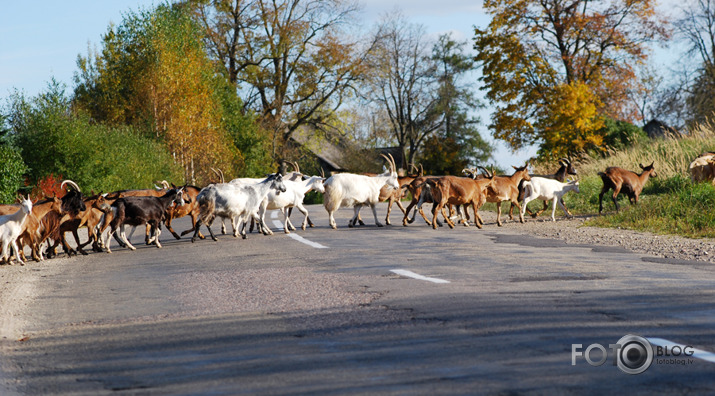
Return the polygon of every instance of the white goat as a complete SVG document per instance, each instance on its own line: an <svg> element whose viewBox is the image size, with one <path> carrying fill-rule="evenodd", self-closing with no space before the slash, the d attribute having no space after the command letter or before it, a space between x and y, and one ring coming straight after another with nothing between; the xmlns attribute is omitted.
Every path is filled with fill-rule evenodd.
<svg viewBox="0 0 715 396"><path fill-rule="evenodd" d="M381 227L384 225L378 221L375 205L379 202L379 196L381 188L386 185L399 190L398 177L396 171L396 167L391 155L389 158L382 155L389 163L391 169L385 169L384 173L374 177L347 173L341 173L333 175L324 182L325 190L324 201L324 205L329 215L329 221L330 225L333 229L337 228L333 213L338 210L341 206L354 206L354 215L349 223L349 227L353 227L356 223L362 206L367 205L371 207L375 220L376 226Z"/></svg>
<svg viewBox="0 0 715 396"><path fill-rule="evenodd" d="M32 210L32 202L29 197L23 199L20 206L20 210L12 214L0 216L0 242L2 246L0 261L7 260L8 265L11 260L10 252L8 251L10 246L14 249L15 257L20 264L24 266L24 262L20 256L20 251L16 242L18 238L24 230L24 224L28 216Z"/></svg>
<svg viewBox="0 0 715 396"><path fill-rule="evenodd" d="M201 224L205 223L213 240L217 240L210 227L216 216L233 219L238 217L239 223L234 232L235 237L239 227L242 238L246 238L245 228L247 221L251 216L260 224L261 220L258 214L259 206L271 190L285 192L285 187L280 174L273 174L256 184L248 184L236 185L229 183L212 184L202 189L197 198L200 210L200 215L195 227L192 242L196 239Z"/></svg>
<svg viewBox="0 0 715 396"><path fill-rule="evenodd" d="M305 231L308 221L308 212L303 203L304 198L306 193L313 190L324 193L325 189L323 185L324 178L317 176L312 176L304 180L298 181L283 180L283 184L285 185L286 191L279 194L275 190L271 190L263 201L259 210L259 214L263 226L267 227L264 218L266 210L281 210L284 216L284 231L286 234L295 229L288 216L287 209L293 207L297 207L305 216L301 228Z"/></svg>
<svg viewBox="0 0 715 396"><path fill-rule="evenodd" d="M524 181L524 197L521 209L522 218L526 210L526 206L530 201L538 199L545 201L553 200L551 219L555 222L555 210L558 203L568 218L572 217L567 211L562 202L562 198L567 192L572 191L580 193L578 181L572 181L567 183L563 183L556 180L539 177L532 177L530 181Z"/></svg>

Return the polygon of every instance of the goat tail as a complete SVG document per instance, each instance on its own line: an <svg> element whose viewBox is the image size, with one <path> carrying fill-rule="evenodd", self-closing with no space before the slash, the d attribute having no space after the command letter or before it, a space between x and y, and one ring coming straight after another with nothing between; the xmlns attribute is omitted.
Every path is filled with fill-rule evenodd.
<svg viewBox="0 0 715 396"><path fill-rule="evenodd" d="M528 197L532 195L533 187L532 183L529 181L523 180L523 197Z"/></svg>
<svg viewBox="0 0 715 396"><path fill-rule="evenodd" d="M204 191L202 191L196 198L199 208L199 218L203 223L207 223L209 219L215 211L215 196Z"/></svg>
<svg viewBox="0 0 715 396"><path fill-rule="evenodd" d="M325 185L324 206L328 212L332 212L338 209L341 203L342 199L342 189L335 185L331 184L329 185Z"/></svg>

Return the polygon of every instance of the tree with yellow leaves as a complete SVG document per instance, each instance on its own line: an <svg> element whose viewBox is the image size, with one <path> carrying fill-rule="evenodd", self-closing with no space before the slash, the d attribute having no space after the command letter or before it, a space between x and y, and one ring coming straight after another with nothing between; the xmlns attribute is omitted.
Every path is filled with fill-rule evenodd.
<svg viewBox="0 0 715 396"><path fill-rule="evenodd" d="M78 107L89 111L95 120L112 124L128 124L141 127L167 146L175 159L183 168L185 180L192 183L208 181L211 166L231 170L242 158L223 127L225 115L218 94L221 77L205 51L201 30L195 23L186 9L178 5L160 5L154 10L127 14L119 27L112 26L104 37L102 52L79 60L80 71L76 78L78 85L75 91L75 102Z"/></svg>
<svg viewBox="0 0 715 396"><path fill-rule="evenodd" d="M552 156L570 155L588 149L598 148L602 141L598 134L603 125L602 116L631 121L635 115L627 96L635 86L635 66L645 61L648 55L647 44L654 40L667 37L666 23L655 13L655 0L608 0L599 2L587 0L484 0L484 10L493 17L490 23L485 29L476 28L474 41L482 71L481 81L485 84L486 97L495 108L490 127L494 136L505 141L515 150L534 143L541 146L541 155Z"/></svg>

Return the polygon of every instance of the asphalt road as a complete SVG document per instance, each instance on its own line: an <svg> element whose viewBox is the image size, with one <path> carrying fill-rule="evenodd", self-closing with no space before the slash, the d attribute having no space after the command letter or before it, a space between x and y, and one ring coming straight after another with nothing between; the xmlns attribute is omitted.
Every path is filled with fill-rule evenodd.
<svg viewBox="0 0 715 396"><path fill-rule="evenodd" d="M229 395L242 394L602 394L615 391L631 394L715 394L715 362L707 361L715 350L715 266L705 263L656 260L616 248L571 245L521 234L518 227L498 228L487 213L485 229L465 228L432 230L423 223L376 228L368 211L362 211L368 225L350 229L346 225L352 209L342 209L336 217L339 230L329 229L325 211L319 206L310 206L311 217L318 227L294 233L314 244L307 244L278 232L273 236L250 234L246 241L222 234L218 242L174 240L166 230L162 235L163 249L143 245L141 236L135 236L137 252L114 246L114 254L93 253L88 256L27 264L35 273L34 294L19 317L24 326L21 340L3 340L3 394L192 394ZM644 373L629 376L613 365L613 353L609 351L606 363L595 368L579 356L572 366L572 345L613 344L627 334L667 340L703 351L687 359L658 356ZM188 229L188 219L175 221L176 230ZM599 361L597 349L590 357Z"/></svg>

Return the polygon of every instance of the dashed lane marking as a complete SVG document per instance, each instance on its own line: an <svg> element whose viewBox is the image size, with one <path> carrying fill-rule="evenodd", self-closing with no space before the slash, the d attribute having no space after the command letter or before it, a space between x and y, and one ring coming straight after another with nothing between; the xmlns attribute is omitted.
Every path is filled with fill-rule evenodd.
<svg viewBox="0 0 715 396"><path fill-rule="evenodd" d="M715 353L709 352L704 350L693 348L688 345L688 351L692 350L693 352L692 356L686 356L681 354L679 357L689 357L696 358L710 362L715 364ZM665 339L659 338L652 338L648 337L647 339L651 344L663 347L668 347L671 351L675 346L679 347L681 351L685 351L686 345L676 343Z"/></svg>
<svg viewBox="0 0 715 396"><path fill-rule="evenodd" d="M328 247L319 243L311 241L300 236L294 233L291 233L286 236L299 242L310 246L315 248L322 249L327 249ZM277 229L284 232L283 224L280 220L274 220L272 222ZM271 219L277 219L278 217L279 211L275 210L271 214Z"/></svg>
<svg viewBox="0 0 715 396"><path fill-rule="evenodd" d="M390 272L403 276L435 283L449 283L451 282L443 279L428 277L415 273L411 271L400 269L394 269L390 271Z"/></svg>

